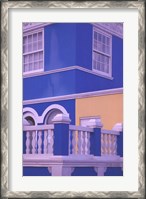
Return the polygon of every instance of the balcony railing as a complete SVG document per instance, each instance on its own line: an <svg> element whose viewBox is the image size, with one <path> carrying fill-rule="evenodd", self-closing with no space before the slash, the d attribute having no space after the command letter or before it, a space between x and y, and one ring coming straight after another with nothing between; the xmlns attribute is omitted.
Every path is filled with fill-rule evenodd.
<svg viewBox="0 0 146 199"><path fill-rule="evenodd" d="M55 128L54 128L56 124L53 124L49 125L28 126L24 126L23 130L24 134L24 140L23 144L25 145L24 148L24 154L44 154L55 155L54 153L55 145L55 139L57 139L57 135L62 132L57 132L57 134L55 134ZM95 155L93 149L92 150L93 144L91 138L92 137L93 137L95 133L94 128L84 127L82 126L68 125L68 143L66 143L68 147L68 155ZM117 140L121 133L113 130L107 130L99 129L101 130L97 133L101 135L100 137L99 135L99 145L97 145L97 146L100 152L101 149L101 156L108 155L117 155L118 144ZM96 145L96 141L95 139L95 143ZM61 146L64 147L64 145ZM65 124L60 124L63 125Z"/></svg>

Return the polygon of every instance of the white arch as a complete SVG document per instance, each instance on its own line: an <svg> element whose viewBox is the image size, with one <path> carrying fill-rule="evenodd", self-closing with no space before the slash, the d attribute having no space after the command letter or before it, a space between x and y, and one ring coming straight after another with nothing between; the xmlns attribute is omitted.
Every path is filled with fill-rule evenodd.
<svg viewBox="0 0 146 199"><path fill-rule="evenodd" d="M27 117L29 116L32 117L35 123L35 125L37 125L39 121L39 117L37 112L32 108L28 107L24 107L26 108L23 108L23 120Z"/></svg>
<svg viewBox="0 0 146 199"><path fill-rule="evenodd" d="M45 118L50 111L54 109L60 110L62 113L68 116L69 116L69 114L63 106L56 104L52 104L54 105L51 105L45 109L41 117L43 122Z"/></svg>

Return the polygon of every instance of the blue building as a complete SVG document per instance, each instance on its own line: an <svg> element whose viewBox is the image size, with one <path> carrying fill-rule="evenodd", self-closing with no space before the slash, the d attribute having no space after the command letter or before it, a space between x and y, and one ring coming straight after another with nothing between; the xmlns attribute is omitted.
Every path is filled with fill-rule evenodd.
<svg viewBox="0 0 146 199"><path fill-rule="evenodd" d="M122 133L123 113L123 23L23 23L23 121L24 125L23 148L23 161L24 171L23 175L122 175L123 149ZM97 167L97 162L101 163ZM56 167L57 163L61 167Z"/></svg>

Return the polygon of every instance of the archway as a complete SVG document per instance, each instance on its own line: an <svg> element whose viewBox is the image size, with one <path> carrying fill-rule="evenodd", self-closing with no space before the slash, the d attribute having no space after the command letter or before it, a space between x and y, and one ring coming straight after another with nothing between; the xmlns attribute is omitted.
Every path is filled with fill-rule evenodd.
<svg viewBox="0 0 146 199"><path fill-rule="evenodd" d="M43 113L42 116L44 119L44 124L52 124L52 122L53 118L58 114L62 114L61 113L66 115L69 116L68 112L66 110L63 106L56 104L52 104L54 105L51 105L48 107L46 109Z"/></svg>
<svg viewBox="0 0 146 199"><path fill-rule="evenodd" d="M25 107L23 110L23 125L37 125L38 123L38 118L39 118L37 113L34 109L29 107Z"/></svg>

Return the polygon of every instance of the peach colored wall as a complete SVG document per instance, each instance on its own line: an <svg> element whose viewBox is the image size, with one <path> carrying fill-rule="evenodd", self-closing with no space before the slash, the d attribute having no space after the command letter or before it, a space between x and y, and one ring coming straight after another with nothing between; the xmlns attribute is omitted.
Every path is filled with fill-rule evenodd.
<svg viewBox="0 0 146 199"><path fill-rule="evenodd" d="M109 95L103 96L93 97L76 99L76 125L79 125L80 117L91 116L100 116L103 124L103 128L108 129L112 129L115 123L119 123L123 122L123 94L112 94L114 95Z"/></svg>

